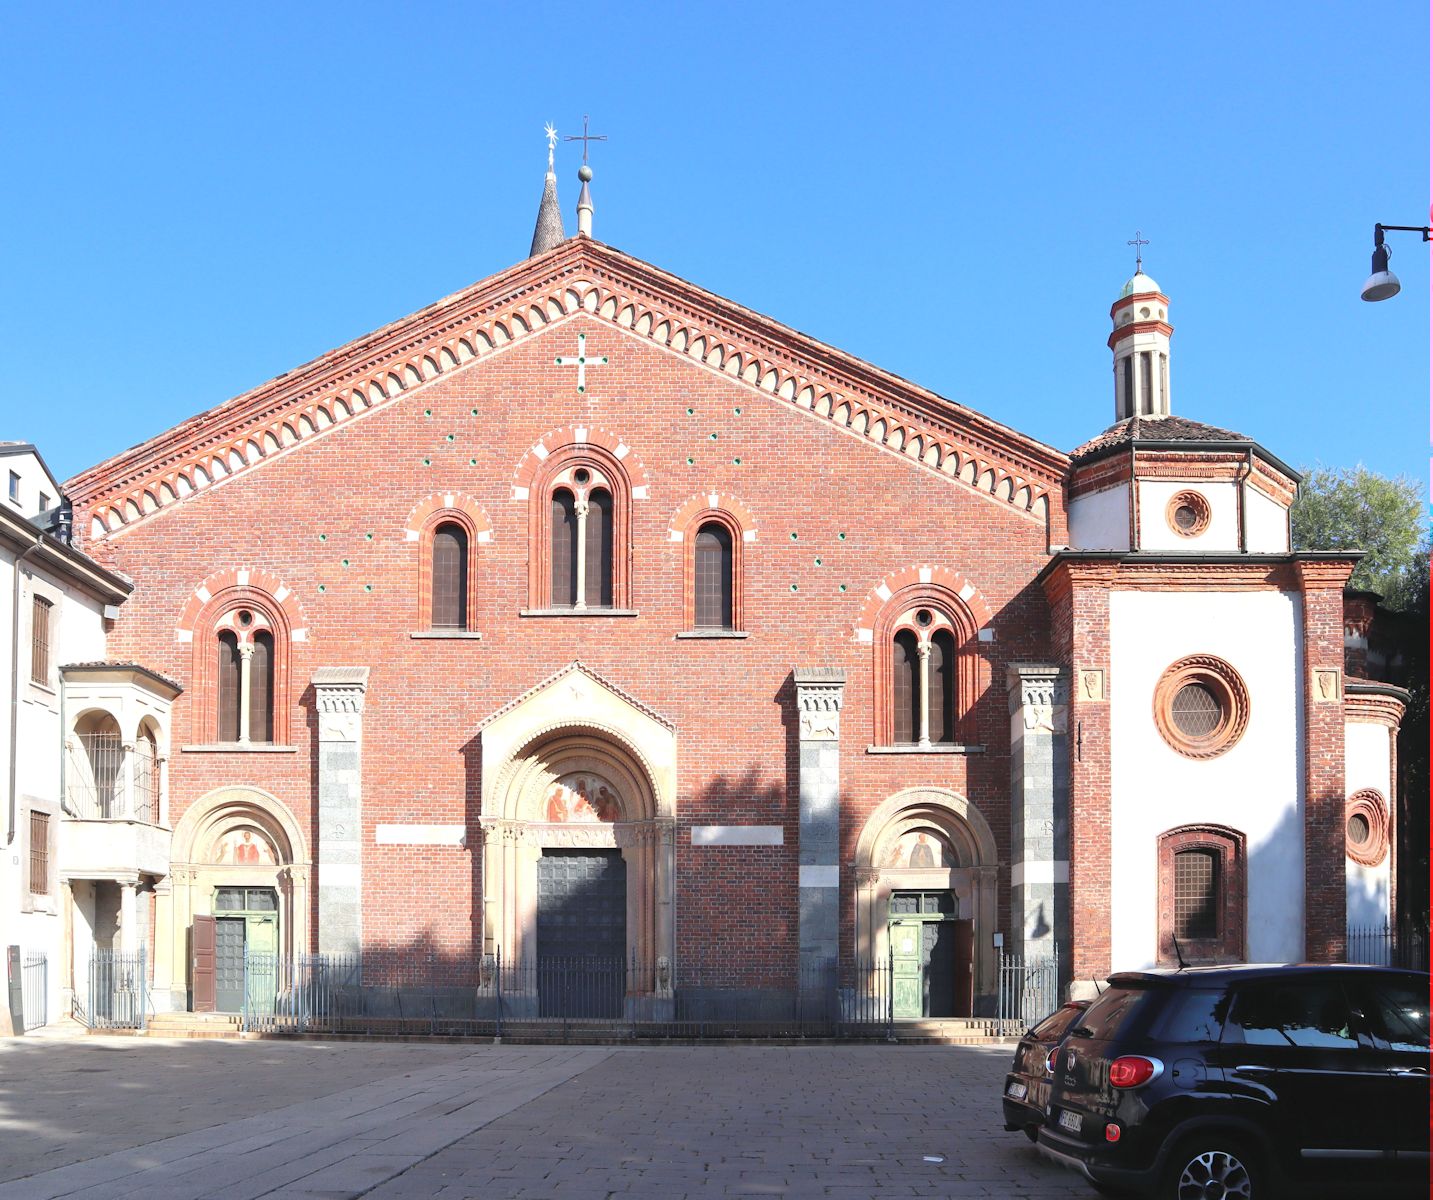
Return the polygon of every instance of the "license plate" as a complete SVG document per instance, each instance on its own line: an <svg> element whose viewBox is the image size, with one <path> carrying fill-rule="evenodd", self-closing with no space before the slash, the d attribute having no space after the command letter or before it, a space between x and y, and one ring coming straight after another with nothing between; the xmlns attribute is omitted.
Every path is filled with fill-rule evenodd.
<svg viewBox="0 0 1433 1200"><path fill-rule="evenodd" d="M1027 1094L1027 1085L1019 1081L1013 1081L1008 1085L1006 1095L1017 1100L1024 1100Z"/></svg>
<svg viewBox="0 0 1433 1200"><path fill-rule="evenodd" d="M1079 1133L1081 1128L1082 1120L1080 1114L1067 1110L1059 1112L1058 1123L1060 1127L1070 1132Z"/></svg>

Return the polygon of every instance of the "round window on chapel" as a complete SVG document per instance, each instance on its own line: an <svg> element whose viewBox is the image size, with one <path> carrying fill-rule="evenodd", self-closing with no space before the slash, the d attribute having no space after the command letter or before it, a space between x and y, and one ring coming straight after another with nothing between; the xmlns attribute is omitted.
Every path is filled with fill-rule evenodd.
<svg viewBox="0 0 1433 1200"><path fill-rule="evenodd" d="M1178 493L1171 498L1166 508L1166 522L1175 533L1183 537L1197 537L1209 527L1211 516L1210 504L1203 495L1196 491L1186 490Z"/></svg>
<svg viewBox="0 0 1433 1200"><path fill-rule="evenodd" d="M1349 858L1364 866L1375 867L1381 864L1387 855L1389 839L1388 808L1381 794L1376 789L1361 789L1348 798L1346 809L1346 852Z"/></svg>
<svg viewBox="0 0 1433 1200"><path fill-rule="evenodd" d="M1347 835L1350 846L1357 849L1365 847L1370 840L1372 831L1368 818L1363 813L1356 813L1349 817L1347 825Z"/></svg>
<svg viewBox="0 0 1433 1200"><path fill-rule="evenodd" d="M1181 733L1192 739L1206 739L1215 733L1224 716L1219 698L1212 688L1201 682L1190 682L1182 686L1175 695L1171 710L1172 721Z"/></svg>
<svg viewBox="0 0 1433 1200"><path fill-rule="evenodd" d="M1173 749L1185 757L1200 759L1217 757L1238 742L1247 726L1249 714L1249 698L1244 682L1232 665L1212 655L1194 655L1178 660L1165 670L1156 686L1154 700L1154 719L1160 734Z"/></svg>

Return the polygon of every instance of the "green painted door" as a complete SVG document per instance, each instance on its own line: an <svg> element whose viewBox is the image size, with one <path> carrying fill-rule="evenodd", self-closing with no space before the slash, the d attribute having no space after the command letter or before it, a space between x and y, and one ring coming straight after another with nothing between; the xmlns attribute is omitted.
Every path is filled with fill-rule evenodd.
<svg viewBox="0 0 1433 1200"><path fill-rule="evenodd" d="M955 898L950 892L897 892L892 894L888 930L891 954L893 1018L906 1020L970 1014L968 1005L963 1008L956 996L957 932L971 923L955 920Z"/></svg>
<svg viewBox="0 0 1433 1200"><path fill-rule="evenodd" d="M895 1019L917 1019L923 1016L924 973L922 967L922 931L924 923L918 920L892 920L889 927L893 998L893 1014Z"/></svg>

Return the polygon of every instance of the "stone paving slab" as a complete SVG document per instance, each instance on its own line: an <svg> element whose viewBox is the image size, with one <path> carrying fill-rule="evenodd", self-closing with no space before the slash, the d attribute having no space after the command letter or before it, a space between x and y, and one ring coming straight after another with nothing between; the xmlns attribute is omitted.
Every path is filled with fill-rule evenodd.
<svg viewBox="0 0 1433 1200"><path fill-rule="evenodd" d="M612 1051L592 1048L465 1048L462 1057L294 1103L287 1106L0 1183L0 1200L258 1200L281 1193L314 1197L359 1197L500 1115L526 1103L603 1060ZM225 1087L223 1078L210 1077L208 1086Z"/></svg>
<svg viewBox="0 0 1433 1200"><path fill-rule="evenodd" d="M1040 1159L1024 1137L1002 1129L998 1092L1011 1055L1007 1047L846 1046L566 1047L344 1043L122 1041L107 1051L98 1039L45 1045L42 1058L17 1039L0 1042L0 1181L0 1200L577 1200L761 1198L840 1200L931 1197L1052 1200L1093 1194L1080 1179Z"/></svg>

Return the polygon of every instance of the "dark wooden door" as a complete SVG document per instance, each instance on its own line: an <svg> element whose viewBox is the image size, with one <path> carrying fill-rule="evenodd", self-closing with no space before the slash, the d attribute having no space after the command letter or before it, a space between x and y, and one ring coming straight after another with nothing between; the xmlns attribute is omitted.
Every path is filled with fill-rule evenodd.
<svg viewBox="0 0 1433 1200"><path fill-rule="evenodd" d="M192 944L192 958L191 971L193 1012L214 1012L216 1005L216 943L215 920L212 916L196 916L193 921L191 934Z"/></svg>
<svg viewBox="0 0 1433 1200"><path fill-rule="evenodd" d="M973 920L956 920L951 926L954 955L953 960L953 991L954 1003L953 1016L966 1017L973 1015L974 988L974 933Z"/></svg>
<svg viewBox="0 0 1433 1200"><path fill-rule="evenodd" d="M582 1017L620 1017L625 990L626 902L625 863L619 850L545 850L538 862L537 961L540 1015L547 1016Z"/></svg>
<svg viewBox="0 0 1433 1200"><path fill-rule="evenodd" d="M219 1012L242 1013L244 1000L245 966L244 956L247 920L241 916L216 918L215 959L215 1006Z"/></svg>

